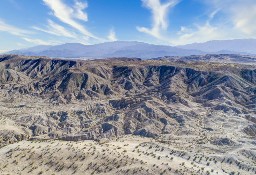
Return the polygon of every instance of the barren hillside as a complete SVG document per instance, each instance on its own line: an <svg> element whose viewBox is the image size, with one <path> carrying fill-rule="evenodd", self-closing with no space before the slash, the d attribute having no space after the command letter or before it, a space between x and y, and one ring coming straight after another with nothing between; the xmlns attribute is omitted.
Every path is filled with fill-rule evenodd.
<svg viewBox="0 0 256 175"><path fill-rule="evenodd" d="M11 55L0 56L0 148L0 156L2 160L0 164L0 173L12 174L19 173L23 174L30 173L47 174L52 173L59 174L68 173L80 174L84 172L98 174L154 174L162 172L164 174L255 174L256 139L256 66L234 63L216 63L188 61L168 60L113 59L84 61L80 60L51 59L42 57L27 57ZM12 169L11 164L18 165ZM55 151L64 153L59 155ZM111 164L105 162L117 162Z"/></svg>

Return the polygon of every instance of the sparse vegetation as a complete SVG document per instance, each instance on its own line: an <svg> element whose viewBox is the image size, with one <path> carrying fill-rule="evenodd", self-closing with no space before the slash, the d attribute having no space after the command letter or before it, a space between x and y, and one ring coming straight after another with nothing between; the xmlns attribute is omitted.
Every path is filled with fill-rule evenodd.
<svg viewBox="0 0 256 175"><path fill-rule="evenodd" d="M85 61L53 60L45 58L24 57L18 58L14 56L9 59L0 62L0 174L121 174L169 174L190 175L245 174L256 174L255 162L256 158L254 133L255 133L253 109L255 79L253 66L228 63L224 64L195 62L184 63L179 61L157 60L137 61L139 60L125 61L115 60Z"/></svg>

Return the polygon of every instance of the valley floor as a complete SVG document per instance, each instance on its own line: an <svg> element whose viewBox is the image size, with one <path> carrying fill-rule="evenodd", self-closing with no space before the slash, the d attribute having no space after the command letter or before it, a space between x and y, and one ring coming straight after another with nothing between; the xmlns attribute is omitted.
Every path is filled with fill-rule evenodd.
<svg viewBox="0 0 256 175"><path fill-rule="evenodd" d="M116 174L178 174L190 175L209 174L213 175L218 174L237 174L244 175L255 174L256 152L255 147L245 146L247 147L239 146L226 152L227 147L208 148L210 151L201 150L202 148L198 147L191 150L184 150L183 146L177 143L169 144L163 143L159 141L151 139L132 136L126 136L112 140L103 139L98 142L92 141L83 141L73 142L54 140L47 140L23 141L0 148L0 174L78 174L107 174L111 175ZM187 139L183 139L184 144Z"/></svg>

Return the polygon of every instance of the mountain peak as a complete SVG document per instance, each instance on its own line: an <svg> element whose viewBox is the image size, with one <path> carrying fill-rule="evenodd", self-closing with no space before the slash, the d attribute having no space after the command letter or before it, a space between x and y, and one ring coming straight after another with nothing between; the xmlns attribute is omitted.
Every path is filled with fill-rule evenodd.
<svg viewBox="0 0 256 175"><path fill-rule="evenodd" d="M176 46L176 47L164 45L157 45L136 41L121 41L107 42L98 44L90 45L86 45L79 43L67 43L59 45L53 46L37 46L30 48L8 52L14 54L19 54L31 56L45 56L54 57L91 58L105 58L114 57L143 58L141 59L155 58L167 56L188 56L193 55L216 54L256 54L255 48L256 46L256 39L236 39L234 40L214 40L203 43L195 43L186 45Z"/></svg>
<svg viewBox="0 0 256 175"><path fill-rule="evenodd" d="M203 54L203 52L199 51L192 50L188 50L177 48L170 46L166 46L156 45L135 41L116 41L112 42L107 42L98 44L90 45L86 45L79 43L67 43L55 46L51 46L39 47L41 49L34 49L35 47L23 50L13 51L9 53L15 54L19 54L31 56L31 55L38 56L60 57L64 57L81 58L79 57L88 58L102 58L117 57L140 58L146 59L147 58L153 58L167 56L171 55L172 56L182 56L196 54Z"/></svg>

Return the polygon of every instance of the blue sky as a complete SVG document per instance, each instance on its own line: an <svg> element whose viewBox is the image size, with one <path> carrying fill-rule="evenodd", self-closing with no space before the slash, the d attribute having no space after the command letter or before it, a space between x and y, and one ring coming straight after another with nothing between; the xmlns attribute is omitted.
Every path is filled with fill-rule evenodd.
<svg viewBox="0 0 256 175"><path fill-rule="evenodd" d="M186 44L196 42L204 42L210 40L245 38L255 38L256 32L256 0L0 0L0 52L29 47L37 45L52 45L77 42L85 44L93 44L117 40L128 41L141 41L155 44L176 45Z"/></svg>

